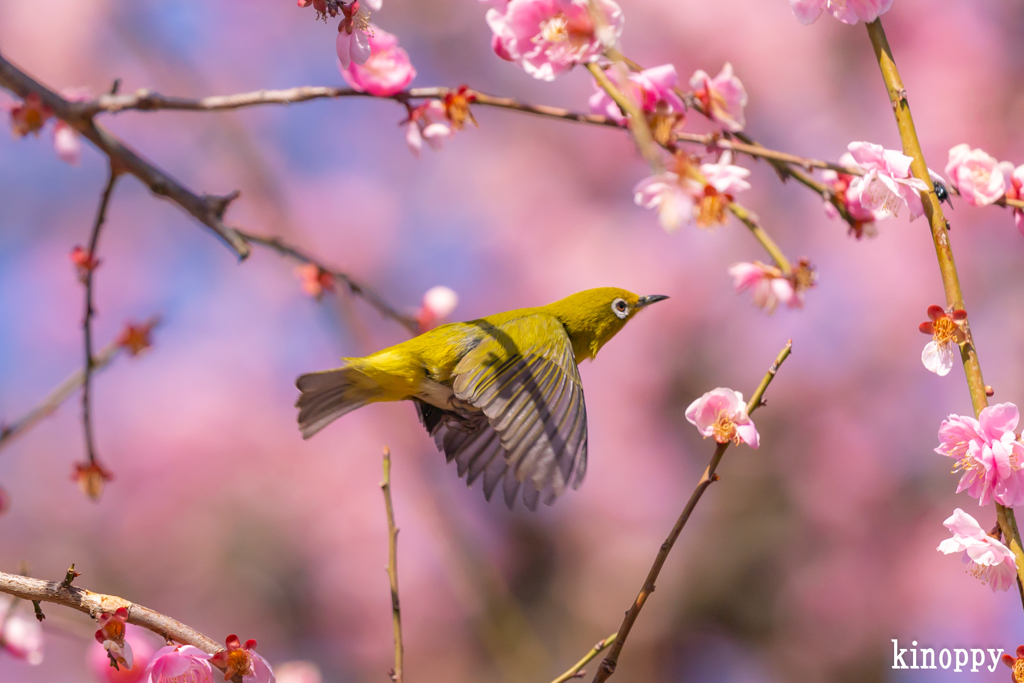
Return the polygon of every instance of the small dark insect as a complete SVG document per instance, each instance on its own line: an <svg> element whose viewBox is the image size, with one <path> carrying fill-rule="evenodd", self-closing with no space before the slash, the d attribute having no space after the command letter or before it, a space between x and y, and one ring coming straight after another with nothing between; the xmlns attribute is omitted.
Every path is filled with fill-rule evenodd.
<svg viewBox="0 0 1024 683"><path fill-rule="evenodd" d="M943 182L933 179L935 193L940 203L945 202L949 204L950 208L953 208L949 191Z"/></svg>

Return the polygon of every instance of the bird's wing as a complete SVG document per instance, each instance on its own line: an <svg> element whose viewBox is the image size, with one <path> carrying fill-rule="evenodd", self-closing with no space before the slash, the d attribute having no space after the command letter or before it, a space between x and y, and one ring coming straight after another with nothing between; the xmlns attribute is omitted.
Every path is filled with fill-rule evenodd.
<svg viewBox="0 0 1024 683"><path fill-rule="evenodd" d="M470 485L482 474L487 498L501 482L505 500L510 509L521 489L523 502L532 510L542 498L548 505L563 493L567 484L578 488L586 471L587 429L583 390L570 340L559 320L545 313L532 313L495 326L484 320L472 322L482 328L483 340L460 360L454 371L453 387L455 398L482 412L484 420L469 418L460 424L445 423L432 431L449 460L455 459Z"/></svg>

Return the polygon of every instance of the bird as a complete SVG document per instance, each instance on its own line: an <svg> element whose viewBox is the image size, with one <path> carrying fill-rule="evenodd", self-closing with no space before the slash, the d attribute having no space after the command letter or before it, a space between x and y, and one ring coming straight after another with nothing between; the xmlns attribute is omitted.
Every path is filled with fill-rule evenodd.
<svg viewBox="0 0 1024 683"><path fill-rule="evenodd" d="M639 296L624 289L605 287L582 291L547 305L502 312L475 320L445 324L363 358L343 358L341 367L298 376L298 426L306 440L340 417L367 404L385 401L413 401L420 420L448 461L456 461L458 474L470 487L482 477L484 494L488 502L500 483L505 502L511 511L519 496L530 511L536 510L539 500L550 506L570 485L575 490L583 481L587 463L587 415L578 364L595 356L640 310L669 297L662 295Z"/></svg>

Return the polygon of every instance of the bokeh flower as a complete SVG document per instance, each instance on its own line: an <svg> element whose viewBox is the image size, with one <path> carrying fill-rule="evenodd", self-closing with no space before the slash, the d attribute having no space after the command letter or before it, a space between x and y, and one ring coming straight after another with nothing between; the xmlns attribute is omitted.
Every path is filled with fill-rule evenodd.
<svg viewBox="0 0 1024 683"><path fill-rule="evenodd" d="M740 132L745 126L744 109L748 99L742 82L734 75L731 63L727 62L717 76L712 79L704 70L697 70L689 80L695 96L702 104L706 113L725 130L732 132Z"/></svg>
<svg viewBox="0 0 1024 683"><path fill-rule="evenodd" d="M428 144L431 148L437 150L441 148L444 141L455 133L448 121L445 105L438 100L429 100L412 111L406 122L406 142L411 152L418 158L424 142Z"/></svg>
<svg viewBox="0 0 1024 683"><path fill-rule="evenodd" d="M458 296L456 292L445 286L436 286L429 289L424 295L422 304L415 317L421 331L429 330L452 313L458 303Z"/></svg>
<svg viewBox="0 0 1024 683"><path fill-rule="evenodd" d="M283 663L276 667L275 673L276 683L322 683L323 679L320 669L315 663L308 661L297 660Z"/></svg>
<svg viewBox="0 0 1024 683"><path fill-rule="evenodd" d="M697 202L703 194L703 188L690 178L682 177L677 173L668 171L653 175L639 182L633 189L635 203L644 208L652 208L657 210L659 220L663 228L669 232L675 232L684 225L694 221Z"/></svg>
<svg viewBox="0 0 1024 683"><path fill-rule="evenodd" d="M1015 583L1016 571L1016 562L1012 551L1001 542L987 534L974 518L958 507L943 524L953 533L952 537L941 542L937 549L945 554L963 552L963 562L968 565L968 573L990 586L993 591L1000 590L1006 591Z"/></svg>
<svg viewBox="0 0 1024 683"><path fill-rule="evenodd" d="M16 599L7 595L0 595L0 647L0 651L16 658L21 659L34 666L42 663L44 655L44 637L41 625L33 614L15 608L12 612L12 602Z"/></svg>
<svg viewBox="0 0 1024 683"><path fill-rule="evenodd" d="M925 345L922 354L922 362L928 370L940 376L945 376L952 368L954 356L954 348L965 340L965 334L961 326L967 317L966 310L957 310L947 313L941 306L933 305L928 308L927 312L929 320L920 324L919 330L923 333L932 335L933 339Z"/></svg>
<svg viewBox="0 0 1024 683"><path fill-rule="evenodd" d="M74 464L71 480L77 483L82 493L94 502L98 502L101 498L104 486L106 482L113 480L112 474L95 461Z"/></svg>
<svg viewBox="0 0 1024 683"><path fill-rule="evenodd" d="M188 645L178 646L170 645L162 648L156 652L145 672L146 677L144 683L214 683L213 671L209 661L211 656L195 647Z"/></svg>
<svg viewBox="0 0 1024 683"><path fill-rule="evenodd" d="M318 300L320 300L325 292L330 292L334 291L335 285L335 280L334 275L315 264L311 263L307 263L296 267L294 271L300 282L302 288L304 292Z"/></svg>
<svg viewBox="0 0 1024 683"><path fill-rule="evenodd" d="M1024 164L1015 168L1010 175L1010 184L1006 191L1006 197L1009 199L1019 200L1024 199ZM1014 219L1019 231L1024 235L1024 210L1015 206L1013 210Z"/></svg>
<svg viewBox="0 0 1024 683"><path fill-rule="evenodd" d="M1024 503L1024 474L1021 470L1024 448L1014 432L1019 422L1019 410L1013 403L1002 403L984 408L978 419L967 416L951 415L941 423L938 434L940 444L934 452L956 459L953 472L961 470L963 474L958 485L957 492L966 490L983 505L993 501L1009 507Z"/></svg>
<svg viewBox="0 0 1024 683"><path fill-rule="evenodd" d="M153 322L138 325L127 324L118 337L116 341L119 346L123 348L132 356L136 356L144 350L152 346L152 340L151 335L153 327Z"/></svg>
<svg viewBox="0 0 1024 683"><path fill-rule="evenodd" d="M273 672L268 662L255 651L256 641L251 639L242 644L237 635L232 634L228 636L225 642L227 648L218 652L209 659L210 663L225 670L224 680L229 680L237 674L241 674L243 683L275 683L275 678Z"/></svg>
<svg viewBox="0 0 1024 683"><path fill-rule="evenodd" d="M90 273L100 265L100 260L96 258L80 246L75 246L69 256L72 263L75 267L77 276L80 282L84 284L87 280Z"/></svg>
<svg viewBox="0 0 1024 683"><path fill-rule="evenodd" d="M416 71L411 63L408 53L398 45L398 40L396 36L370 24L369 29L368 42L370 49L370 55L364 63L352 62L346 67L339 65L343 77L348 84L356 90L383 97L393 95L405 89L416 76Z"/></svg>
<svg viewBox="0 0 1024 683"><path fill-rule="evenodd" d="M686 105L674 91L678 81L678 75L673 64L666 64L629 74L626 83L616 82L620 89L637 103L645 113L677 114L685 113ZM604 89L595 82L596 91L588 101L592 113L603 115L616 121L621 124L625 123L626 117ZM621 81L616 70L611 68L608 76L614 81Z"/></svg>
<svg viewBox="0 0 1024 683"><path fill-rule="evenodd" d="M860 21L870 23L889 10L893 0L790 0L791 10L800 22L806 25L814 22L826 8L836 19L852 25Z"/></svg>
<svg viewBox="0 0 1024 683"><path fill-rule="evenodd" d="M621 33L624 19L621 9L613 0L595 0L592 4L599 17L592 16L591 4L583 0L510 0L503 9L493 8L488 10L486 19L495 36L494 50L500 56L518 64L534 78L549 81L576 65L597 59L606 47L615 43Z"/></svg>
<svg viewBox="0 0 1024 683"><path fill-rule="evenodd" d="M779 268L755 261L736 263L729 267L728 272L734 279L734 288L737 294L750 289L752 292L754 305L771 314L781 301L790 308L798 308L803 306L803 296L784 275Z"/></svg>
<svg viewBox="0 0 1024 683"><path fill-rule="evenodd" d="M706 393L688 406L685 413L686 419L697 427L703 437L713 437L717 443L747 443L751 448L758 449L759 435L753 422L747 414L746 404L741 393L727 388L716 388Z"/></svg>
<svg viewBox="0 0 1024 683"><path fill-rule="evenodd" d="M53 115L52 110L42 102L41 98L35 93L31 93L21 102L10 106L10 120L13 134L17 137L23 137L31 133L37 135L46 123Z"/></svg>
<svg viewBox="0 0 1024 683"><path fill-rule="evenodd" d="M996 202L1006 194L1007 186L1004 171L1008 175L1013 172L1012 165L1005 162L1001 163L981 149L972 149L966 144L959 144L950 149L948 161L945 171L952 187L970 204L976 206L985 206Z"/></svg>

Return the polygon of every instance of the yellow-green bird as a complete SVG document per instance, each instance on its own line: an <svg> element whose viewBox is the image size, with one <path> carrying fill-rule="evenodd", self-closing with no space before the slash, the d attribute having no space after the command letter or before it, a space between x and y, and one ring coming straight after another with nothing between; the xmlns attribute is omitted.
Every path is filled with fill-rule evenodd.
<svg viewBox="0 0 1024 683"><path fill-rule="evenodd" d="M447 324L363 358L344 358L340 368L302 375L295 382L302 395L297 400L299 429L307 439L339 417L371 402L413 400L421 421L449 462L456 460L459 475L470 486L482 476L485 496L489 501L500 482L507 506L511 509L521 489L524 504L533 511L540 499L550 505L570 485L576 489L585 477L587 452L587 417L577 363L591 358L642 309L668 297L661 295L640 296L619 288L598 288L580 292L545 306L509 311L466 322Z"/></svg>

